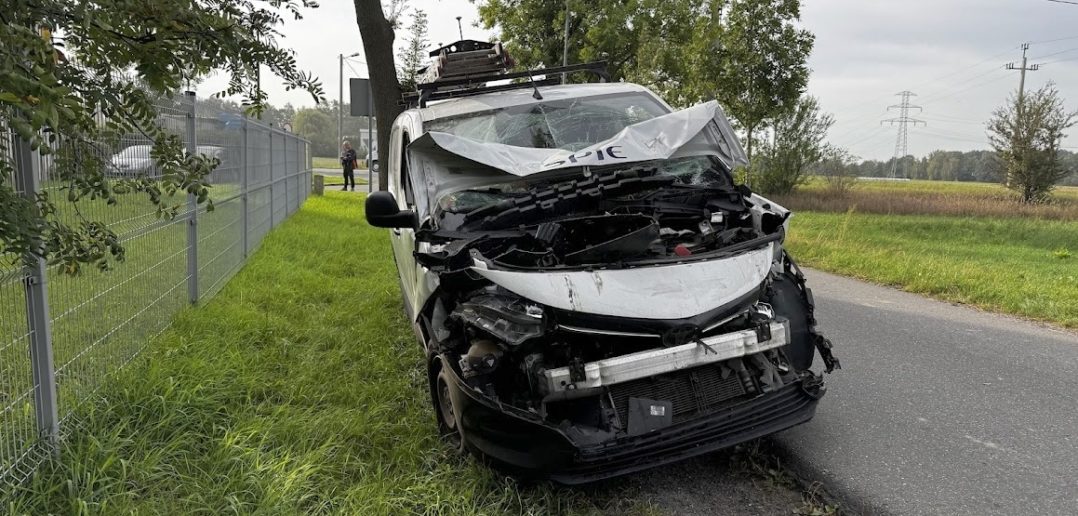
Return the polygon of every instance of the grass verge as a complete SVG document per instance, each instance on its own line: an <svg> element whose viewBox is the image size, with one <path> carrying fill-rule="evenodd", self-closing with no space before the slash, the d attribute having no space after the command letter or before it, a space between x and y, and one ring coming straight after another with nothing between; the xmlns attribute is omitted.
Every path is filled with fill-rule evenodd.
<svg viewBox="0 0 1078 516"><path fill-rule="evenodd" d="M67 431L61 459L41 470L4 508L11 514L80 513L252 513L436 514L569 513L609 510L580 492L547 486L523 487L449 450L437 436L422 370L422 355L404 320L386 233L364 224L359 197L333 193L310 199L304 208L266 238L259 251L218 296L204 306L184 310L146 354L106 381L95 399L77 407Z"/></svg>
<svg viewBox="0 0 1078 516"><path fill-rule="evenodd" d="M792 220L788 244L794 254L803 264L829 271L889 285L955 302L970 304L987 309L1055 323L1071 328L1078 328L1078 255L1078 222L1012 218L966 218L924 215L884 215L851 213L798 212Z"/></svg>

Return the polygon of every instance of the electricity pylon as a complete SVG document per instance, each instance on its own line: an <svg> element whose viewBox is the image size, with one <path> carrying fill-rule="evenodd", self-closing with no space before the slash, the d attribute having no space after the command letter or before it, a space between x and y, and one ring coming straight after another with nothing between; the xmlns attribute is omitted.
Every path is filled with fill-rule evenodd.
<svg viewBox="0 0 1078 516"><path fill-rule="evenodd" d="M918 124L928 126L925 121L909 117L909 113L911 109L922 110L920 106L910 105L910 98L917 95L909 91L905 91L895 94L901 96L902 100L900 104L889 106L887 110L896 109L900 109L899 117L881 121L881 124L898 125L898 130L895 148L895 152L889 177L895 179L899 160L907 155L908 149L908 127L911 123L915 128ZM904 171L904 176L909 176Z"/></svg>

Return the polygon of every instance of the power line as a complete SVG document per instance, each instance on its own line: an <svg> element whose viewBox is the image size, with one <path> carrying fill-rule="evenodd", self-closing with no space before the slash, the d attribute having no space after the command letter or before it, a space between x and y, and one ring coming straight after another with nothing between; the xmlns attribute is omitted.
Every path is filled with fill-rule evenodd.
<svg viewBox="0 0 1078 516"><path fill-rule="evenodd" d="M346 65L352 73L354 77L359 77L360 75L352 66L346 59L345 61L344 61Z"/></svg>
<svg viewBox="0 0 1078 516"><path fill-rule="evenodd" d="M837 136L831 138L834 140L841 140L856 133L862 132L865 129L856 124L855 126ZM852 118L842 121L847 124L851 121L857 121L868 118L876 119L887 114L887 110L885 108L883 111L870 117L862 116Z"/></svg>
<svg viewBox="0 0 1078 516"><path fill-rule="evenodd" d="M1071 40L1078 39L1078 35L1070 36L1053 39L1045 40L1034 41L1028 42L1031 44L1042 44L1053 43L1061 41L1066 41Z"/></svg>
<svg viewBox="0 0 1078 516"><path fill-rule="evenodd" d="M876 146L876 141L882 136L889 136L884 127L876 127L874 131L870 132L868 136L857 141L847 146L848 149L852 152L863 147L868 143L872 142L872 146Z"/></svg>
<svg viewBox="0 0 1078 516"><path fill-rule="evenodd" d="M902 100L900 104L891 106L888 109L896 108L900 110L900 117L889 119L881 121L881 124L898 125L899 129L896 138L895 153L889 177L895 178L899 160L908 154L908 127L911 123L915 127L919 124L927 126L927 122L910 117L909 113L911 109L923 110L920 106L910 105L910 98L917 95L909 91L904 91L895 95L901 96Z"/></svg>
<svg viewBox="0 0 1078 516"><path fill-rule="evenodd" d="M982 123L978 120L977 120L949 115L947 114L937 113L930 116L924 117L929 119L936 118L949 121L967 122L974 123Z"/></svg>
<svg viewBox="0 0 1078 516"><path fill-rule="evenodd" d="M931 93L924 97L922 101L927 103L930 99L935 100L941 98L945 98L955 92L954 88L973 82L990 75L997 74L1001 71L995 67L985 72L969 78L963 81L957 82L950 85L946 89L932 93ZM977 86L986 82L979 82L973 86ZM966 91L964 89L957 91Z"/></svg>
<svg viewBox="0 0 1078 516"><path fill-rule="evenodd" d="M925 116L924 118L929 121L946 124L971 125L983 125L985 122L967 121L958 121L954 120L938 119L931 117Z"/></svg>
<svg viewBox="0 0 1078 516"><path fill-rule="evenodd" d="M1078 47L1071 48L1044 55L1035 57L1030 59L1038 60L1057 55L1072 52L1078 50Z"/></svg>
<svg viewBox="0 0 1078 516"><path fill-rule="evenodd" d="M925 131L924 134L928 136L950 140L963 142L970 143L987 144L988 143L987 139L983 139L979 140L967 138L960 137L949 135L930 132Z"/></svg>
<svg viewBox="0 0 1078 516"><path fill-rule="evenodd" d="M978 67L996 59L997 58L1019 48L1019 46L1013 46L988 58L978 62L961 68L955 71L924 82L914 87L915 88L937 82L948 77L952 77L974 68ZM980 78L1000 71L999 68L994 67L983 73L941 87L943 88L928 94L928 98L937 97L942 94L949 97L948 89L965 84ZM874 98L867 102L857 104L852 107L845 110L854 111L861 107L873 103L890 95L882 95ZM848 123L852 121L870 120L878 117L879 115L866 114L844 120ZM858 128L856 128L843 134L843 137L858 130Z"/></svg>
<svg viewBox="0 0 1078 516"><path fill-rule="evenodd" d="M1011 46L1006 49L975 63L960 68L956 70L928 80L913 86L914 90L930 84L936 83L944 79L961 74L966 71L996 60L998 58L1018 48L1018 46ZM859 103L847 109L852 111L856 109L876 102L882 99L890 97L890 94L883 94L871 98L861 103ZM856 119L867 118L875 118L875 116L863 116ZM968 82L968 80L956 83L952 86ZM1073 38L1078 40L1078 35Z"/></svg>
<svg viewBox="0 0 1078 516"><path fill-rule="evenodd" d="M1072 57L1068 58L1060 59L1057 60L1040 63L1041 66L1049 65L1064 62L1066 62L1078 60L1078 57Z"/></svg>
<svg viewBox="0 0 1078 516"><path fill-rule="evenodd" d="M932 98L931 101L936 102L957 96L972 90L977 89L992 84L997 83L1005 79L1010 79L1009 75L1004 74L990 80L977 83L969 86L965 88L950 92L950 93Z"/></svg>

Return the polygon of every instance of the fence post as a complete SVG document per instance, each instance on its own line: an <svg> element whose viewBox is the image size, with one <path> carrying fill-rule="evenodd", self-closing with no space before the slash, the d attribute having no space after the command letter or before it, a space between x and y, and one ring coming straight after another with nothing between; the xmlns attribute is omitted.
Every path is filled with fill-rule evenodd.
<svg viewBox="0 0 1078 516"><path fill-rule="evenodd" d="M284 168L283 180L285 217L289 216L292 212L289 200L288 189L289 191L289 182L291 174L289 170L289 156L288 135L282 131L282 148L283 146L282 161Z"/></svg>
<svg viewBox="0 0 1078 516"><path fill-rule="evenodd" d="M242 220L242 234L243 256L246 261L249 255L249 242L248 238L249 228L248 211L249 181L248 174L249 152L249 140L248 119L245 114L243 119L241 155L241 194Z"/></svg>
<svg viewBox="0 0 1078 516"><path fill-rule="evenodd" d="M275 208L275 197L276 183L274 167L275 159L273 149L273 132L271 128L267 128L267 133L269 141L267 154L269 157L269 176L270 180L269 184L270 198L269 227L271 230L274 226Z"/></svg>
<svg viewBox="0 0 1078 516"><path fill-rule="evenodd" d="M28 257L27 278L24 285L30 344L29 351L34 389L34 400L36 420L40 438L49 446L54 454L59 453L58 442L59 429L58 404L52 344L51 323L47 294L46 260L38 256ZM15 143L17 187L25 198L32 201L40 189L40 180L33 151L28 141L16 137Z"/></svg>
<svg viewBox="0 0 1078 516"><path fill-rule="evenodd" d="M198 206L196 196L189 192L187 202L188 213L187 230L187 266L189 303L197 304L199 297L198 270L198 243L197 212ZM195 91L185 91L184 96L186 111L186 149L189 156L197 155Z"/></svg>
<svg viewBox="0 0 1078 516"><path fill-rule="evenodd" d="M297 188L299 188L297 195L296 210L298 211L306 197L306 191L307 187L304 182L306 175L301 164L302 154L299 144L300 142L299 138L294 136L292 141L295 145L295 169Z"/></svg>

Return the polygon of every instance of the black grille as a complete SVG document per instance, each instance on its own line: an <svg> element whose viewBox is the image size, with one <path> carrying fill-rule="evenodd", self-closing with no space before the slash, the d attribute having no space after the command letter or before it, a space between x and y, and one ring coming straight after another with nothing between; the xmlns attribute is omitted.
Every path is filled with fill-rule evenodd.
<svg viewBox="0 0 1078 516"><path fill-rule="evenodd" d="M698 414L711 412L733 400L740 398L745 395L744 387L735 372L727 370L728 375L724 380L721 365L708 365L658 376L635 380L611 386L609 391L623 429L628 423L628 404L631 397L670 401L673 409L673 423L689 419Z"/></svg>

